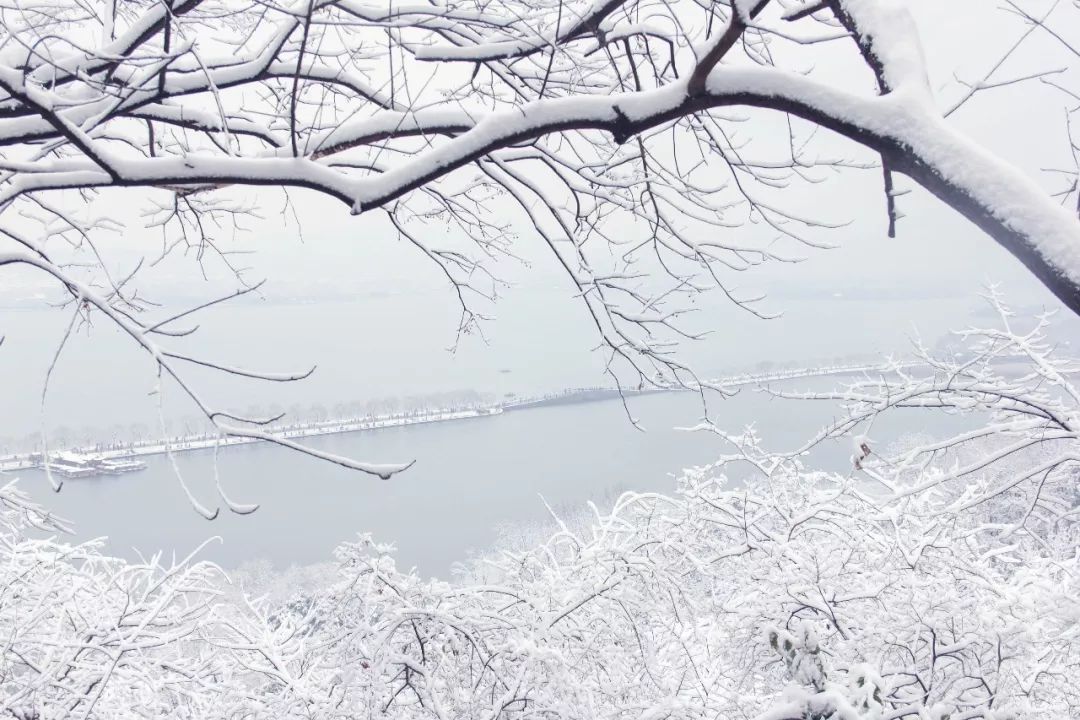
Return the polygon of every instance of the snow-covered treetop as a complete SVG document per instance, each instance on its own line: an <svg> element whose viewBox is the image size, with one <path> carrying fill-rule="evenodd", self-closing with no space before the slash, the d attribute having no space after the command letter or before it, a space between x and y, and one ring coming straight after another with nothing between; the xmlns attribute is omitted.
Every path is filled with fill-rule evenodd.
<svg viewBox="0 0 1080 720"><path fill-rule="evenodd" d="M1069 390L1078 369L1045 348L1040 325L992 327L973 332L966 364L929 360L917 373L862 378L841 393L849 403L847 418L822 435L852 442L856 449L848 471L823 471L804 452L770 453L752 432L725 436L734 450L714 464L685 471L674 494L625 493L610 507L591 507L582 517L556 518L551 532L479 559L452 582L426 579L396 566L392 549L366 535L337 549L338 577L256 588L205 563L119 560L102 555L99 547L32 535L24 519L47 517L10 486L0 489L0 712L22 719L184 717L206 720L251 717L341 719L383 715L414 720L576 718L807 720L1009 720L1075 716L1080 704L1080 601L1078 436L1065 428L1080 418L1080 404ZM961 431L932 443L917 439L892 444L879 418L915 404L962 417Z"/></svg>

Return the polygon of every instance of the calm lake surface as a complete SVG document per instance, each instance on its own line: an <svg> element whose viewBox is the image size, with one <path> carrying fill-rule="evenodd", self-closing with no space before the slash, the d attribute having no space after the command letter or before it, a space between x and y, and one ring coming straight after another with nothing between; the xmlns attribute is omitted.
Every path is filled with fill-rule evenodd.
<svg viewBox="0 0 1080 720"><path fill-rule="evenodd" d="M544 501L559 513L580 511L590 499L603 508L622 490L671 492L680 469L710 462L729 450L715 434L676 430L700 413L700 401L688 393L638 397L631 407L647 431L635 430L618 400L524 410L492 417L389 429L310 439L314 446L353 457L385 459L416 458L416 466L390 481L383 481L274 447L251 444L219 452L216 467L227 493L237 502L259 502L260 510L242 517L224 510L214 522L203 519L189 505L166 457L152 457L145 471L120 476L68 481L60 493L52 493L42 472L23 472L23 486L58 514L74 522L80 539L108 535L108 550L126 557L158 550L183 556L209 537L220 536L199 555L228 567L263 558L280 567L329 561L334 546L370 530L377 540L396 543L400 563L428 574L446 576L454 562L494 546L504 528L544 522L548 516ZM713 415L722 415L733 430L751 420L776 449L794 448L832 413L827 405L774 399L751 390L718 402ZM211 507L219 503L214 487L214 456L210 450L176 454L180 471L198 498ZM844 469L851 451L849 442L823 445L814 457L817 466Z"/></svg>
<svg viewBox="0 0 1080 720"><path fill-rule="evenodd" d="M671 491L681 469L711 462L728 450L715 435L675 430L696 424L703 417L700 399L690 393L634 397L630 408L646 431L635 430L619 401L544 407L491 417L309 439L312 446L371 462L417 461L413 468L388 483L276 447L250 445L220 451L216 471L233 501L261 505L255 514L240 517L225 510L210 523L193 511L166 457L149 457L147 470L122 476L68 481L60 494L51 493L42 472L22 472L19 482L34 498L75 525L78 540L108 536L108 551L127 557L159 551L186 555L210 537L220 537L199 554L228 568L262 558L280 567L329 561L334 547L364 531L397 546L399 563L432 575L445 575L453 563L490 549L504 531L548 521L544 501L559 512L579 512L590 499L605 508L620 490ZM310 406L398 397L404 407L433 394L472 389L498 398L508 392L531 394L604 383L602 356L589 352L596 339L576 306L555 290L535 290L508 299L484 340L468 339L453 352L455 312L421 312L409 296L330 304L237 306L206 317L193 352L207 352L220 362L276 371L319 364L319 371L304 383L271 386L193 370L191 378L205 395L225 407L301 414ZM8 337L0 353L0 440L35 445L43 424L51 436L131 437L133 429L160 435L161 419L179 433L195 410L174 388L164 387L162 408L148 358L104 322L75 333L57 364L42 414L41 385L66 323L64 312L0 310L0 333ZM761 362L818 362L855 353L905 351L917 316L922 337L932 344L950 327L963 327L971 311L972 299L911 302L792 302L789 315L767 324L743 314L717 315L718 334L686 349L686 357L707 377L759 367ZM735 433L752 422L770 449L789 450L801 445L837 411L827 403L777 400L747 387L732 399L710 398L708 415L718 426ZM179 470L201 503L218 506L213 452L178 453ZM844 469L852 450L847 442L823 447L813 460L820 467ZM892 431L935 432L925 413ZM841 378L791 382L791 389L826 388ZM874 434L887 440L890 433L879 423Z"/></svg>

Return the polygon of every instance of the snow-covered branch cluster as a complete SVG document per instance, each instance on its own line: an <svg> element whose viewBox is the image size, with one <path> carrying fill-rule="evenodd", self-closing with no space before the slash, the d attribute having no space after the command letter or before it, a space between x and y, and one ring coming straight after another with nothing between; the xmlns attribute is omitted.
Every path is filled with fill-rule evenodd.
<svg viewBox="0 0 1080 720"><path fill-rule="evenodd" d="M79 208L106 188L149 188L150 223L165 233L164 247L229 256L214 225L258 209L229 195L234 185L306 188L339 199L357 213L371 214L439 267L462 302L461 330L474 327L476 303L499 292L489 259L519 255L515 227L529 227L564 270L590 316L616 376L624 383L697 382L672 345L703 330L684 323L690 296L715 287L741 306L764 315L753 296L734 289L737 274L765 262L797 260L806 248L830 244L826 232L849 218L810 215L797 196L840 170L882 167L890 233L901 215L893 175L904 173L977 223L1019 258L1073 309L1080 310L1080 222L1026 176L968 140L950 119L971 95L1002 86L996 72L1009 53L957 101L947 102L932 92L915 21L897 0L747 1L547 0L383 5L356 0L286 0L248 4L227 0L87 4L57 0L44 6L17 4L0 15L4 43L0 53L0 265L26 265L53 276L83 309L102 313L125 329L169 376L198 358L171 353L161 344L189 328L146 318L146 289L139 290L137 274L110 277L94 243L111 222L81 218ZM1076 17L1072 7L1034 15L1018 5L1012 8L1029 35L1076 54L1057 27ZM805 70L825 46L848 53L863 76ZM845 157L815 139L824 127L870 150ZM84 249L76 264L97 266L88 281L57 247L65 240ZM1028 78L1067 84L1067 74ZM1071 203L1076 182L1062 194ZM227 419L207 405L212 420Z"/></svg>
<svg viewBox="0 0 1080 720"><path fill-rule="evenodd" d="M165 714L185 695L196 691L205 669L196 634L220 596L222 576L213 566L188 560L163 565L159 556L138 564L101 555L99 542L73 545L41 537L42 531L55 533L65 530L63 523L33 504L10 483L0 489L0 551L4 557L0 575L0 625L3 629L3 649L0 653L0 715L23 720L69 717L87 718L137 716L136 709Z"/></svg>
<svg viewBox="0 0 1080 720"><path fill-rule="evenodd" d="M814 470L805 455L767 452L751 430L729 438L736 450L712 465L686 471L673 495L624 493L610 510L558 523L555 533L525 549L505 550L468 566L454 583L430 580L395 566L391 550L367 537L339 547L337 580L251 597L208 565L128 564L100 556L94 546L75 547L27 536L26 519L51 523L9 487L3 491L0 627L11 628L0 652L0 712L19 718L172 716L202 718L390 716L404 718L751 718L762 720L1008 719L1074 716L1080 708L1076 679L1080 671L1077 440L1066 435L1080 408L1070 389L1071 365L1047 351L1039 332L1020 332L1008 325L971 333L973 353L964 360L933 360L926 377L897 374L846 389L852 418L824 434L853 441L857 450L850 473ZM961 413L965 428L948 437L900 443L892 453L880 449L883 420L872 437L843 430L915 404L919 413Z"/></svg>
<svg viewBox="0 0 1080 720"><path fill-rule="evenodd" d="M972 530L971 541L1046 545L1061 528L1061 520L1078 516L1080 496L1080 366L1074 358L1063 356L1046 334L1052 318L1048 314L1029 321L1017 317L994 295L989 299L1001 322L998 326L976 327L954 334L960 344L950 352L936 353L919 346L914 362L892 363L892 372L862 379L834 392L777 393L792 398L843 402L848 413L825 429L799 452L838 437L855 437L854 470L876 485L879 503L906 514L909 498L932 494L943 517L975 513L987 521ZM920 411L948 416L955 432L931 437L913 434L886 444L875 440L876 429L901 412L909 422Z"/></svg>

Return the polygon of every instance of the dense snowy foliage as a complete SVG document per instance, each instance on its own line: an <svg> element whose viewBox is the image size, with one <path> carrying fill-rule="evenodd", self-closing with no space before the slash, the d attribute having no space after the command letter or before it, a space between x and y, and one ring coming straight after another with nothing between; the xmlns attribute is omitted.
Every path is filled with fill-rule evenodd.
<svg viewBox="0 0 1080 720"><path fill-rule="evenodd" d="M673 495L627 493L588 522L566 525L529 549L502 552L477 563L455 583L427 580L396 567L390 550L366 536L337 549L337 579L253 598L207 564L126 563L104 557L93 547L34 538L31 525L62 529L8 486L3 491L0 576L0 713L19 718L474 718L753 718L757 720L938 720L1073 717L1080 713L1080 570L1077 424L1080 420L1079 366L1050 354L1038 325L1030 331L1012 328L971 331L965 359L927 360L926 371L863 379L842 392L851 415L822 434L854 445L851 471L837 474L804 466L805 453L767 453L751 431L727 438L734 450L713 465L686 472ZM874 438L874 421L911 405L959 415L963 429L935 440Z"/></svg>

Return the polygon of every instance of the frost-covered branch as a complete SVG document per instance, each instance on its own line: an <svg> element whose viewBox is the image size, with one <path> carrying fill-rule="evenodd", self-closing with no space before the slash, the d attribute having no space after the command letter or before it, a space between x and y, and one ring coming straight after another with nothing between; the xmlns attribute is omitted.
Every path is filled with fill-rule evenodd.
<svg viewBox="0 0 1080 720"><path fill-rule="evenodd" d="M459 331L474 332L503 286L493 267L497 259L527 257L519 244L534 241L553 257L593 326L611 374L621 386L700 384L676 348L717 328L696 327L689 312L697 295L714 290L755 316L772 317L760 293L737 290L740 275L766 263L797 262L816 249L833 246L829 235L849 221L842 206L806 212L804 192L838 172L881 170L890 235L903 213L894 179L904 174L984 229L1075 311L1080 311L1080 221L1074 208L1076 167L1057 168L1072 185L1055 195L965 134L927 80L931 74L910 9L896 0L722 2L705 7L692 0L555 0L382 6L357 0L295 0L244 5L233 0L187 0L166 5L107 3L91 14L81 3L51 0L44 5L18 3L0 18L6 42L0 50L0 250L7 265L32 265L57 279L81 303L105 315L157 361L250 372L165 346L192 328L147 318L156 302L139 267L116 279L96 246L102 233L120 229L114 221L77 219L105 192L126 192L148 204L145 225L163 236L162 256L188 251L201 262L219 262L237 277L237 290L250 286L215 226L259 210L229 199L231 185L302 189L329 196L409 243L441 272L461 308ZM1067 94L1074 47L1058 28L1076 16L1065 4L1033 13L1018 4L1008 11L1068 59L1024 76L1060 84ZM828 70L806 70L821 43L836 43L875 85L865 89ZM1012 53L1008 49L981 82L985 86ZM1066 132L1074 166L1076 140L1067 116ZM208 418L224 417L200 399ZM852 156L837 155L838 135ZM432 225L451 240L433 241Z"/></svg>
<svg viewBox="0 0 1080 720"><path fill-rule="evenodd" d="M652 317L677 318L688 296L716 287L738 305L763 316L757 297L732 291L735 274L766 262L799 260L808 248L829 246L826 232L843 224L842 207L831 217L807 217L790 200L800 188L825 181L828 170L870 168L869 160L826 160L813 144L814 129L826 128L869 150L883 165L890 234L900 216L892 177L903 173L971 219L1016 256L1072 309L1080 311L1080 223L1025 175L969 140L944 114L930 89L916 26L904 4L890 0L831 0L823 3L739 2L711 6L702 24L696 2L551 2L379 7L352 0L237 5L229 0L195 0L169 6L124 5L88 18L77 4L54 3L46 18L36 6L2 21L11 41L0 55L1 211L6 218L41 196L90 197L101 187L152 188L175 195L161 227L207 235L197 220L215 204L205 199L233 184L305 188L334 197L359 214L379 208L391 214L395 231L441 268L462 304L462 329L471 330L480 317L471 304L496 293L482 267L489 256L516 255L493 197L503 194L512 205L541 196L548 210L536 216L520 206L517 221L534 226L543 242L566 246L568 285L615 323L596 327L604 348L631 366L630 382L652 377L653 364L673 381L693 382L665 357L672 341L697 334L676 323L650 324ZM825 72L804 72L798 60L826 27L878 81L876 93L856 92ZM768 127L768 111L800 119L772 142L743 140L738 128L748 107L754 122ZM447 252L422 240L424 223L449 220L465 249ZM1051 38L1068 7L1038 14L1039 27Z"/></svg>

